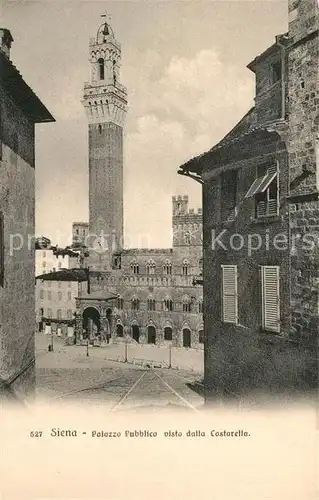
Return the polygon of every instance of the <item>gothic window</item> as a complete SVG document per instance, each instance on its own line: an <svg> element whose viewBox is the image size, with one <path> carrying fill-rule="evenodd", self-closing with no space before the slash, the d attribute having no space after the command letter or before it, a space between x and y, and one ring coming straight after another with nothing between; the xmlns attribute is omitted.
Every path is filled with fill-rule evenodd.
<svg viewBox="0 0 319 500"><path fill-rule="evenodd" d="M155 274L156 265L154 261L151 259L147 262L146 266L146 270L147 274Z"/></svg>
<svg viewBox="0 0 319 500"><path fill-rule="evenodd" d="M184 276L188 275L189 268L189 264L187 260L185 259L184 259L182 267L182 273Z"/></svg>
<svg viewBox="0 0 319 500"><path fill-rule="evenodd" d="M121 310L123 309L123 305L124 303L123 298L119 297L117 299L117 307L120 311Z"/></svg>
<svg viewBox="0 0 319 500"><path fill-rule="evenodd" d="M191 300L190 298L185 296L183 299L182 308L183 306L183 312L187 312L188 313L192 312L192 305Z"/></svg>
<svg viewBox="0 0 319 500"><path fill-rule="evenodd" d="M99 78L100 80L104 80L104 60L105 59L101 58L98 60L99 70Z"/></svg>
<svg viewBox="0 0 319 500"><path fill-rule="evenodd" d="M173 303L171 299L170 298L166 298L165 300L164 298L163 307L164 311L168 312L173 311Z"/></svg>
<svg viewBox="0 0 319 500"><path fill-rule="evenodd" d="M184 234L184 241L186 245L190 245L191 241L190 234L188 231Z"/></svg>
<svg viewBox="0 0 319 500"><path fill-rule="evenodd" d="M102 127L100 123L98 126L99 133L101 134L102 132ZM84 230L83 233L84 235Z"/></svg>
<svg viewBox="0 0 319 500"><path fill-rule="evenodd" d="M134 298L131 301L131 309L137 311L135 310L139 310L140 303L139 300L140 299Z"/></svg>
<svg viewBox="0 0 319 500"><path fill-rule="evenodd" d="M169 275L173 274L172 273L172 265L170 261L168 260L166 260L163 267L164 273L164 274Z"/></svg>
<svg viewBox="0 0 319 500"><path fill-rule="evenodd" d="M131 263L131 269L134 275L135 274L139 274L139 264L135 261Z"/></svg>
<svg viewBox="0 0 319 500"><path fill-rule="evenodd" d="M156 303L155 299L151 298L149 298L147 302L147 307L148 311L155 311L156 309Z"/></svg>
<svg viewBox="0 0 319 500"><path fill-rule="evenodd" d="M201 315L203 312L203 300L200 300L198 304L198 311Z"/></svg>

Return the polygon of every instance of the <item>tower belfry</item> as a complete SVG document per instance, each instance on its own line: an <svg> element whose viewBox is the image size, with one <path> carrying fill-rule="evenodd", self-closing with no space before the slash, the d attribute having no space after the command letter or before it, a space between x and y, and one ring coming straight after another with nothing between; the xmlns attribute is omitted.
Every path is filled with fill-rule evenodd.
<svg viewBox="0 0 319 500"><path fill-rule="evenodd" d="M83 104L87 113L89 133L89 247L96 247L96 255L92 267L103 269L109 269L112 253L120 249L123 241L123 129L127 107L127 90L120 82L121 47L116 39L108 18L104 15L107 20L102 23L98 29L95 37L90 39L89 50L89 59L91 67L91 76L90 81L84 84Z"/></svg>

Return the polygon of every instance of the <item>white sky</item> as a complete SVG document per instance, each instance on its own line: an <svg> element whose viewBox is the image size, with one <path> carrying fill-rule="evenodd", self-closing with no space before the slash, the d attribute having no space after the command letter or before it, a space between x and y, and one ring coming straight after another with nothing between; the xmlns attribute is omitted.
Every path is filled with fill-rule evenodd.
<svg viewBox="0 0 319 500"><path fill-rule="evenodd" d="M125 130L124 201L126 246L139 246L140 235L147 235L150 247L171 247L171 196L177 194L189 194L191 208L201 207L201 189L198 183L177 175L178 166L191 157L208 149L221 139L253 104L254 78L246 66L254 57L273 43L275 35L287 31L288 2L273 0L267 2L255 1L149 1L54 1L4 0L2 26L10 29L14 39L11 58L25 79L56 118L56 123L37 125L36 176L36 232L50 237L53 243L64 245L71 242L71 225L73 221L88 220L88 179L87 124L83 107L80 103L84 81L89 79L88 45L90 36L94 36L101 21L100 16L106 9L112 18L111 24L122 49L121 83L128 88L129 108Z"/></svg>

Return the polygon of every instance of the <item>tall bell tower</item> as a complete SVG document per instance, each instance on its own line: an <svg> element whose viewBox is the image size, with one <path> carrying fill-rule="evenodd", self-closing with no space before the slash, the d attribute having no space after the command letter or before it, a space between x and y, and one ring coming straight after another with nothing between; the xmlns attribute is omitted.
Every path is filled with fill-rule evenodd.
<svg viewBox="0 0 319 500"><path fill-rule="evenodd" d="M90 252L90 266L99 270L106 270L110 268L112 252L117 251L121 248L123 239L123 129L127 107L127 90L120 82L121 46L115 38L114 33L108 21L101 24L95 37L90 39L89 50L89 59L91 67L91 76L90 81L84 84L83 104L85 108L88 120L89 136L89 234L88 247L96 249Z"/></svg>

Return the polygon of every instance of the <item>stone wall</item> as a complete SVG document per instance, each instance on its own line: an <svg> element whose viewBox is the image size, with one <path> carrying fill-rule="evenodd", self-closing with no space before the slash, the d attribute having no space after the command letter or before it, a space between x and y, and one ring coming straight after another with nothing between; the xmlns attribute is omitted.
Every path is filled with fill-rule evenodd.
<svg viewBox="0 0 319 500"><path fill-rule="evenodd" d="M32 396L35 382L34 365L34 356L35 309L34 290L35 256L33 246L28 244L28 236L34 241L34 208L35 204L34 195L35 190L34 179L34 125L28 121L7 96L1 90L2 140L1 172L0 183L0 207L4 220L4 286L0 288L0 375L2 379L11 380L18 374L21 369L27 368L26 372L13 383L12 389L23 398ZM10 251L10 237L19 249Z"/></svg>

